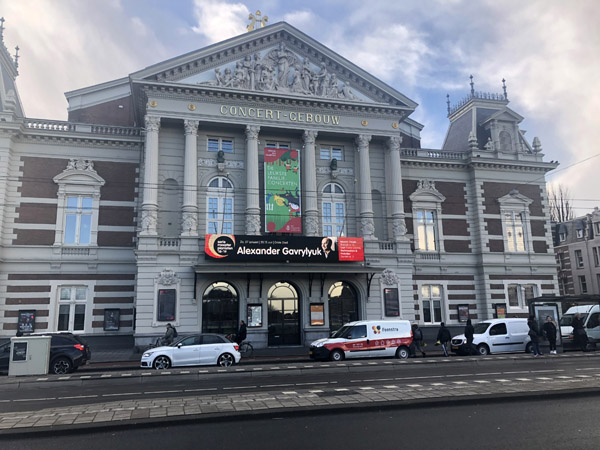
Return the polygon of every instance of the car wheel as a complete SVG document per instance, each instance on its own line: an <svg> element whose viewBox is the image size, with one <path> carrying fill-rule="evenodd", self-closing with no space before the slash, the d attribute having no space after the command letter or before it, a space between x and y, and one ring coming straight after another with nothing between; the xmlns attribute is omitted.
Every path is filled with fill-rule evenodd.
<svg viewBox="0 0 600 450"><path fill-rule="evenodd" d="M171 362L169 358L165 356L158 356L154 361L153 363L153 367L157 370L162 370L169 369L171 366Z"/></svg>
<svg viewBox="0 0 600 450"><path fill-rule="evenodd" d="M485 356L489 354L490 352L489 348L488 346L484 344L481 344L477 346L477 350L480 355Z"/></svg>
<svg viewBox="0 0 600 450"><path fill-rule="evenodd" d="M530 342L526 345L525 350L525 352L528 353L532 353L533 351L533 346L531 342Z"/></svg>
<svg viewBox="0 0 600 450"><path fill-rule="evenodd" d="M50 372L54 374L61 375L69 373L72 371L73 367L71 360L65 357L59 357L52 362L50 366Z"/></svg>
<svg viewBox="0 0 600 450"><path fill-rule="evenodd" d="M396 358L401 359L407 359L409 355L409 351L407 347L403 346L400 347L399 346L396 352Z"/></svg>
<svg viewBox="0 0 600 450"><path fill-rule="evenodd" d="M225 354L220 355L217 362L217 365L223 367L228 367L232 366L235 362L234 358L231 354L227 353L223 353Z"/></svg>
<svg viewBox="0 0 600 450"><path fill-rule="evenodd" d="M330 359L333 361L343 361L344 359L344 354L341 350L337 349L335 350L333 350L330 355Z"/></svg>

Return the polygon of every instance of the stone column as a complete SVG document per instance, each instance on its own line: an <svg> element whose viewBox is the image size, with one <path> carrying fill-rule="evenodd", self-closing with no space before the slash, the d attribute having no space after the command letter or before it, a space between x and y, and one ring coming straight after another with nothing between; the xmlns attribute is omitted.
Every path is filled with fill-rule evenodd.
<svg viewBox="0 0 600 450"><path fill-rule="evenodd" d="M371 135L359 135L356 139L356 143L359 156L359 185L360 213L360 227L362 236L366 240L376 240L374 233L375 229L374 220L374 216L372 202L369 150L369 143L371 140Z"/></svg>
<svg viewBox="0 0 600 450"><path fill-rule="evenodd" d="M401 172L400 148L402 140L400 136L389 138L387 144L389 158L390 170L389 174L390 178L386 179L389 184L391 197L389 203L392 218L393 232L393 236L395 241L407 240L406 233L407 232L405 220Z"/></svg>
<svg viewBox="0 0 600 450"><path fill-rule="evenodd" d="M199 121L193 120L184 120L185 136L184 176L182 219L182 236L197 236L198 234L197 176L197 136Z"/></svg>
<svg viewBox="0 0 600 450"><path fill-rule="evenodd" d="M144 160L143 196L141 226L140 235L145 236L155 236L157 233L158 197L158 162L159 150L158 143L160 123L160 117L145 115L145 122L146 134Z"/></svg>
<svg viewBox="0 0 600 450"><path fill-rule="evenodd" d="M319 230L319 212L317 202L316 162L315 149L315 142L318 132L314 130L305 130L303 135L304 141L304 151L301 155L302 160L303 188L305 201L303 206L304 224L304 234L308 236L316 236L320 235Z"/></svg>
<svg viewBox="0 0 600 450"><path fill-rule="evenodd" d="M260 126L248 125L246 128L246 141L247 145L246 154L246 175L247 179L246 188L246 234L251 235L259 235L261 230L260 227L260 206L259 183L258 148L258 138Z"/></svg>

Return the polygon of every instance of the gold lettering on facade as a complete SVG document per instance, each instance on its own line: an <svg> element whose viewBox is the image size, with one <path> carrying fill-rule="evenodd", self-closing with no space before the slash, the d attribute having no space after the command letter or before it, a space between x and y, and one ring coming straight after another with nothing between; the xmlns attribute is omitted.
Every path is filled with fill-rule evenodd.
<svg viewBox="0 0 600 450"><path fill-rule="evenodd" d="M220 114L224 116L259 118L262 119L275 120L279 121L287 118L290 122L311 123L320 123L328 125L340 125L340 116L327 114L317 114L294 111L287 113L277 110L231 105L232 106L221 105L219 109Z"/></svg>

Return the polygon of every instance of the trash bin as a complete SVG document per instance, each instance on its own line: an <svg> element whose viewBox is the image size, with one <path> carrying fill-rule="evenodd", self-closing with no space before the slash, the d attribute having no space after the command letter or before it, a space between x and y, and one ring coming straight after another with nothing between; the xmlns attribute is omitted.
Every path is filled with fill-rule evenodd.
<svg viewBox="0 0 600 450"><path fill-rule="evenodd" d="M9 376L34 375L44 375L48 373L51 341L51 336L24 336L20 337L11 337L11 344L9 366Z"/></svg>

